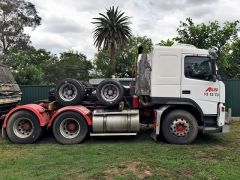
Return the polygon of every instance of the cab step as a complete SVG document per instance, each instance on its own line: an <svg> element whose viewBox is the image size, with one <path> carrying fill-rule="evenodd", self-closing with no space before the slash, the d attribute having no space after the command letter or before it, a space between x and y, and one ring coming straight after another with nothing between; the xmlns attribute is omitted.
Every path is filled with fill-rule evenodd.
<svg viewBox="0 0 240 180"><path fill-rule="evenodd" d="M136 133L90 133L90 136L135 136L138 134Z"/></svg>
<svg viewBox="0 0 240 180"><path fill-rule="evenodd" d="M230 132L230 128L228 124L223 125L225 126L219 127L203 127L203 133L216 133L221 132L222 133L226 133Z"/></svg>
<svg viewBox="0 0 240 180"><path fill-rule="evenodd" d="M203 127L203 133L214 133L222 131L221 130L221 128L217 127Z"/></svg>

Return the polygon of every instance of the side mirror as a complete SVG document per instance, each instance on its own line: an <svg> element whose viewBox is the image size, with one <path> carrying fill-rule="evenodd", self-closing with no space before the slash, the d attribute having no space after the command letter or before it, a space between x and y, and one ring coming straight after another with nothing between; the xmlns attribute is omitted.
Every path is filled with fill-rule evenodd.
<svg viewBox="0 0 240 180"><path fill-rule="evenodd" d="M222 79L221 75L217 75L217 79L220 81L222 81Z"/></svg>
<svg viewBox="0 0 240 180"><path fill-rule="evenodd" d="M212 81L215 82L217 81L217 76L216 75L212 75Z"/></svg>
<svg viewBox="0 0 240 180"><path fill-rule="evenodd" d="M220 69L220 70L217 71L218 77L220 81L221 79L221 81L226 79L227 77L226 71L224 71Z"/></svg>

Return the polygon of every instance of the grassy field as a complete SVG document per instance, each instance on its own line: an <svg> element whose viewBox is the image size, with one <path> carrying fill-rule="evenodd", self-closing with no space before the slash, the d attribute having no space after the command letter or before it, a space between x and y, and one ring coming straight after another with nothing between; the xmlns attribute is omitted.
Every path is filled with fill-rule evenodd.
<svg viewBox="0 0 240 180"><path fill-rule="evenodd" d="M101 137L89 138L82 144L66 146L57 144L51 134L43 138L36 143L31 145L17 145L0 138L0 179L185 179L240 179L240 122L234 122L231 126L231 133L223 134L199 135L195 143L191 145L170 145L162 141L156 143L149 137L148 132L142 132L138 137L99 138Z"/></svg>

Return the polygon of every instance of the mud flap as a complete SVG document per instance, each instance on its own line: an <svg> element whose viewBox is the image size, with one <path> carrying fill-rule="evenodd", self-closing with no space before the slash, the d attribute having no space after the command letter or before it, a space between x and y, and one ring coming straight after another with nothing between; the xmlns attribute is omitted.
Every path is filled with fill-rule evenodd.
<svg viewBox="0 0 240 180"><path fill-rule="evenodd" d="M3 139L7 139L8 137L6 132L6 128L2 128L2 137Z"/></svg>
<svg viewBox="0 0 240 180"><path fill-rule="evenodd" d="M164 106L154 111L156 111L156 126L150 136L154 141L157 141L159 134L160 136L160 131L161 127L160 129L161 120L163 112L169 108L170 107L172 106L169 105L165 106Z"/></svg>
<svg viewBox="0 0 240 180"><path fill-rule="evenodd" d="M222 133L226 133L230 132L230 126L227 124L225 124L222 128Z"/></svg>
<svg viewBox="0 0 240 180"><path fill-rule="evenodd" d="M156 135L156 130L154 129L150 135L151 138L155 141L157 141L158 137L157 133Z"/></svg>

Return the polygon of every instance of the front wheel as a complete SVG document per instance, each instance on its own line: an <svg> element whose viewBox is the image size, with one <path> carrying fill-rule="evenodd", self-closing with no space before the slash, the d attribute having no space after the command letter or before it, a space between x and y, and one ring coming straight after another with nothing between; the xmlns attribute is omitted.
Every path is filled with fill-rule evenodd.
<svg viewBox="0 0 240 180"><path fill-rule="evenodd" d="M164 119L161 128L162 126L162 132L163 136L168 143L175 144L189 144L193 142L196 138L198 133L198 126L196 118L193 115L186 111L182 110L177 110L170 112Z"/></svg>
<svg viewBox="0 0 240 180"><path fill-rule="evenodd" d="M76 144L82 142L85 138L88 132L88 126L85 120L79 113L73 112L64 112L58 116L54 121L53 128L53 132L54 136L59 143L64 144Z"/></svg>
<svg viewBox="0 0 240 180"><path fill-rule="evenodd" d="M25 110L21 110L12 114L9 119L7 123L6 131L9 139L13 142L16 143L25 144L29 144L35 142L40 136L42 132L42 128L40 126L39 122L37 118L32 112Z"/></svg>

